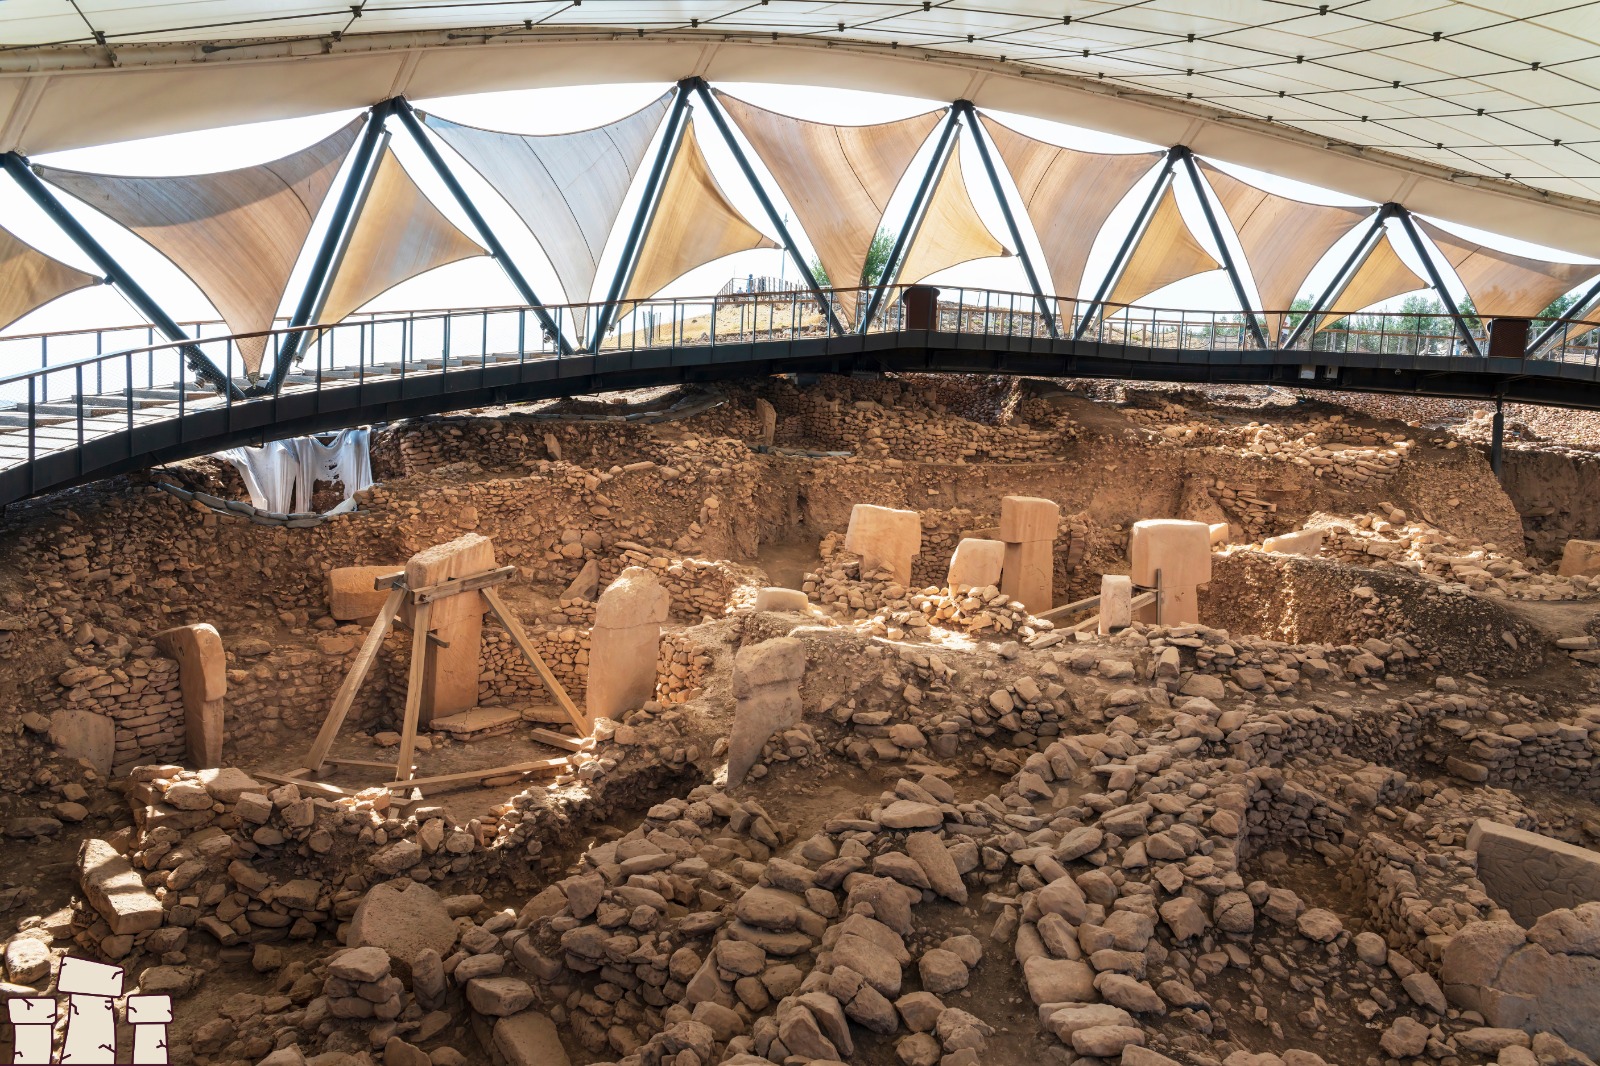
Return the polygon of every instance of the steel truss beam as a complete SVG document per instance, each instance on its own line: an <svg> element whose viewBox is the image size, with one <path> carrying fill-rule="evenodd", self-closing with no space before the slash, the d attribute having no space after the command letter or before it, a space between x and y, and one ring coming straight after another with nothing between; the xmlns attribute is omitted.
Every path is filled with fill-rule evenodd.
<svg viewBox="0 0 1600 1066"><path fill-rule="evenodd" d="M1346 287L1356 271L1365 261L1385 233L1385 220L1392 216L1396 205L1387 204L1382 206L1372 218L1368 229L1327 286L1314 302L1312 308L1301 317L1283 346L1285 350L1293 348L1303 334L1309 329L1314 329L1314 325L1326 312L1329 306Z"/></svg>
<svg viewBox="0 0 1600 1066"><path fill-rule="evenodd" d="M288 324L289 330L280 345L269 380L254 391L258 394L276 394L314 332L303 328L314 322L324 308L331 281L344 255L354 229L354 221L366 199L377 170L376 161L388 143L389 133L385 128L386 120L394 110L396 101L391 98L373 106L354 153L342 188L296 306Z"/></svg>
<svg viewBox="0 0 1600 1066"><path fill-rule="evenodd" d="M1464 343L1473 357L1481 358L1483 354L1465 321L1453 297L1445 286L1438 266L1424 244L1408 210L1399 205L1394 205L1395 213L1426 270L1431 283L1451 317Z"/></svg>
<svg viewBox="0 0 1600 1066"><path fill-rule="evenodd" d="M1210 191L1203 181L1192 152L1186 147L1182 147L1180 156L1217 248L1224 268L1229 278L1244 317L1254 339L1263 350L1270 347L1247 296L1240 273L1222 233L1221 228L1210 200Z"/></svg>
<svg viewBox="0 0 1600 1066"><path fill-rule="evenodd" d="M103 273L131 304L171 341L178 342L192 340L182 329L126 270L87 230L66 208L43 181L33 172L27 159L15 151L0 155L0 163L17 184ZM183 349L188 366L202 379L226 394L238 397L243 395L225 373L194 344Z"/></svg>
<svg viewBox="0 0 1600 1066"><path fill-rule="evenodd" d="M866 334L888 288L896 283L905 252L922 224L933 185L947 158L960 122L958 110L953 105L948 112L928 166L918 186L913 201L886 263L857 327L858 334Z"/></svg>
<svg viewBox="0 0 1600 1066"><path fill-rule="evenodd" d="M971 134L1010 235L1041 314L1047 324L1051 336L1058 339L1060 335L1054 309L1044 292L1031 256L1023 240L1017 220L1001 181L975 108L970 100L957 100L953 106L966 114L970 122Z"/></svg>
<svg viewBox="0 0 1600 1066"><path fill-rule="evenodd" d="M807 283L821 310L828 321L832 332L842 335L845 331L837 317L833 306L801 254L789 228L777 211L768 193L757 177L747 155L735 137L730 124L715 100L708 84L702 77L688 79L702 100L707 111L779 236L788 254Z"/></svg>
<svg viewBox="0 0 1600 1066"><path fill-rule="evenodd" d="M478 231L486 246L555 342L561 355L570 354L572 350L555 321L468 194L427 135L408 102L402 97L394 101L394 113L426 158L459 206Z"/></svg>
<svg viewBox="0 0 1600 1066"><path fill-rule="evenodd" d="M1161 197L1173 180L1173 172L1180 150L1172 147L1168 152L1151 189L1117 252L1111 269L1107 272L1089 306L1079 319L1073 335L1074 340L1081 339L1091 322L1101 314L1106 299L1127 267L1132 251L1145 232Z"/></svg>
<svg viewBox="0 0 1600 1066"><path fill-rule="evenodd" d="M672 106L663 127L660 143L606 297L596 316L591 350L597 352L614 317L618 303L636 267L639 248L658 207L659 195L667 165L675 155L683 134L689 94L694 78L679 81Z"/></svg>

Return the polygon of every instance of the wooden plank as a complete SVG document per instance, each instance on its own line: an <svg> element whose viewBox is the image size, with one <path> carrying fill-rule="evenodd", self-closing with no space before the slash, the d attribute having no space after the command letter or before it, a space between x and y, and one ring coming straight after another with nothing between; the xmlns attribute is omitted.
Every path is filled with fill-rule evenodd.
<svg viewBox="0 0 1600 1066"><path fill-rule="evenodd" d="M401 588L392 590L368 634L348 675L338 691L335 701L314 742L308 759L310 772L316 773L320 771L343 723L403 600L405 590Z"/></svg>
<svg viewBox="0 0 1600 1066"><path fill-rule="evenodd" d="M1050 620L1080 611L1098 607L1100 603L1100 595L1090 597L1050 609L1036 616L1040 618Z"/></svg>
<svg viewBox="0 0 1600 1066"><path fill-rule="evenodd" d="M594 724L587 714L576 706L567 692L528 639L523 629L495 590L491 588L484 590L482 594L495 615L505 627L524 656L536 670L547 690L566 713L581 737L588 737L593 734Z"/></svg>
<svg viewBox="0 0 1600 1066"><path fill-rule="evenodd" d="M308 792L320 795L326 798L340 799L353 797L357 792L322 782L313 781L278 773L256 770L250 772L252 777L276 784L293 784L303 792Z"/></svg>
<svg viewBox="0 0 1600 1066"><path fill-rule="evenodd" d="M478 706L481 638L485 606L479 589L441 598L430 604L417 598L417 590L463 582L496 569L492 540L474 533L419 551L407 562L405 584L411 591L409 602L412 615L431 605L428 626L417 626L428 629L448 647L430 643L425 650L426 670L419 713L419 725L425 727L436 717L451 715Z"/></svg>
<svg viewBox="0 0 1600 1066"><path fill-rule="evenodd" d="M400 570L392 573L380 576L374 579L374 589L378 591L392 589L397 585L404 585L405 570Z"/></svg>
<svg viewBox="0 0 1600 1066"><path fill-rule="evenodd" d="M589 750L594 746L594 737L574 738L552 730L535 727L528 731L530 737L538 742L570 751L577 752Z"/></svg>
<svg viewBox="0 0 1600 1066"><path fill-rule="evenodd" d="M393 771L397 769L398 763L394 762L388 762L329 756L325 762L339 766L349 766Z"/></svg>
<svg viewBox="0 0 1600 1066"><path fill-rule="evenodd" d="M514 775L523 775L541 772L558 773L568 768L570 764L564 756L521 763L394 782L388 787L392 790L402 791L419 790L440 790L442 786L467 784L490 778Z"/></svg>
<svg viewBox="0 0 1600 1066"><path fill-rule="evenodd" d="M412 590L413 603L420 604L432 602L468 592L477 591L504 583L516 575L518 567L511 565L460 579L450 580Z"/></svg>
<svg viewBox="0 0 1600 1066"><path fill-rule="evenodd" d="M411 779L415 745L423 697L426 674L429 623L433 605L425 603L416 609L412 646L399 756L394 767L397 783Z"/></svg>

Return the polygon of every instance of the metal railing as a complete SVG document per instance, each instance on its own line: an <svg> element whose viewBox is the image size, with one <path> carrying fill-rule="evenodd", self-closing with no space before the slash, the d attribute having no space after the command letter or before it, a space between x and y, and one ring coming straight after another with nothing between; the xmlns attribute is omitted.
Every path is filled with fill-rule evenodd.
<svg viewBox="0 0 1600 1066"><path fill-rule="evenodd" d="M196 340L180 343L150 343L148 326L0 339L0 346L19 342L46 364L0 377L0 469L148 424L205 409L230 409L273 401L275 397L376 380L403 382L421 375L452 375L519 363L592 357L596 352L561 354L557 336L542 328L533 308L514 306L362 314L329 326L306 327L302 357L276 394L231 396L193 382L186 371L182 348L197 346L232 380L245 386L239 343L249 337L264 341L268 364L294 331L283 328L246 336L207 335L206 323L194 323ZM1234 358L1243 352L1282 356L1282 348L1261 353L1238 312L1204 312L1112 305L1084 322L1085 304L1053 299L1058 315L1047 320L1032 293L941 287L937 301L917 312L902 299L906 286L896 286L864 329L858 318L868 303L869 290L824 290L837 321L865 335L925 328L966 338L1067 339L1081 331L1079 346L1208 353ZM755 302L742 292L627 302L597 349L602 354L825 338L828 321L810 290L765 293ZM1428 316L1377 314L1346 317L1331 328L1305 333L1290 351L1305 353L1307 365L1370 354L1426 361L1460 358L1472 354L1446 320ZM1528 360L1600 365L1600 323L1565 324ZM545 308L562 336L582 337L601 305L580 304ZM51 363L68 342L100 348L131 333L147 343ZM1299 312L1284 312L1279 338L1288 337ZM1537 336L1546 324L1534 322L1529 336Z"/></svg>

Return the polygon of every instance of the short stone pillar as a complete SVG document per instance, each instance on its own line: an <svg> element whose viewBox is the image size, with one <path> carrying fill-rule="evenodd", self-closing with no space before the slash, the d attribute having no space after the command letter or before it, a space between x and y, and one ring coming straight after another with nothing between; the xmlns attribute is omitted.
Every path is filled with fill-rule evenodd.
<svg viewBox="0 0 1600 1066"><path fill-rule="evenodd" d="M203 623L170 629L160 633L155 637L158 648L178 662L187 752L190 763L201 770L221 766L224 735L225 699L227 690L226 655L219 633L212 625Z"/></svg>
<svg viewBox="0 0 1600 1066"><path fill-rule="evenodd" d="M806 614L810 612L810 601L803 591L780 587L764 587L758 590L754 603L754 611L775 611Z"/></svg>
<svg viewBox="0 0 1600 1066"><path fill-rule="evenodd" d="M337 621L365 622L375 618L388 597L388 590L374 588L377 578L403 570L402 564L362 565L333 568L328 573L328 599L330 616Z"/></svg>
<svg viewBox="0 0 1600 1066"><path fill-rule="evenodd" d="M1230 534L1230 527L1227 522L1209 524L1210 539L1212 546L1225 545L1228 541Z"/></svg>
<svg viewBox="0 0 1600 1066"><path fill-rule="evenodd" d="M796 637L779 637L741 648L735 657L733 692L736 702L734 723L729 741L728 786L735 786L743 782L753 766L759 761L764 744L775 733L799 724L802 712L800 685L806 666L806 651L803 643Z"/></svg>
<svg viewBox="0 0 1600 1066"><path fill-rule="evenodd" d="M1578 576L1591 577L1600 576L1600 541L1573 538L1565 543L1558 571L1559 576Z"/></svg>
<svg viewBox="0 0 1600 1066"><path fill-rule="evenodd" d="M762 443L770 447L774 443L777 423L777 413L772 404L765 399L757 398L755 402L756 411L761 424L761 433Z"/></svg>
<svg viewBox="0 0 1600 1066"><path fill-rule="evenodd" d="M585 701L588 718L618 718L625 712L636 709L654 696L662 622L666 621L670 608L670 595L649 569L636 566L625 569L600 595L590 639L589 667Z"/></svg>
<svg viewBox="0 0 1600 1066"><path fill-rule="evenodd" d="M1098 621L1098 634L1108 635L1132 625L1132 578L1125 575L1103 575L1102 580Z"/></svg>
<svg viewBox="0 0 1600 1066"><path fill-rule="evenodd" d="M899 510L874 505L858 504L853 506L845 540L845 548L861 557L862 577L875 570L889 570L895 582L910 586L912 559L921 552L920 516L917 511Z"/></svg>
<svg viewBox="0 0 1600 1066"><path fill-rule="evenodd" d="M1210 529L1206 523L1166 519L1138 521L1133 525L1130 546L1131 576L1133 583L1148 588L1157 588L1157 572L1161 577L1161 591L1153 610L1153 620L1166 626L1198 623L1198 586L1209 583L1211 575Z"/></svg>
<svg viewBox="0 0 1600 1066"><path fill-rule="evenodd" d="M13 1063L17 1066L50 1066L53 1060L53 1037L58 1008L55 999L46 997L22 997L8 1000L7 1006L14 1033Z"/></svg>
<svg viewBox="0 0 1600 1066"><path fill-rule="evenodd" d="M132 1062L138 1066L164 1066L169 1062L167 1041L168 1027L172 1020L172 997L165 995L136 995L127 997L125 1004L127 1022L133 1027L133 1039Z"/></svg>
<svg viewBox="0 0 1600 1066"><path fill-rule="evenodd" d="M1000 539L1006 544L1002 576L1001 591L1011 599L1022 602L1031 614L1039 614L1053 607L1054 541L1058 530L1060 511L1059 505L1047 499L1016 496L1002 497L999 533Z"/></svg>
<svg viewBox="0 0 1600 1066"><path fill-rule="evenodd" d="M60 1061L63 1066L112 1066L117 1062L115 1000L123 994L124 970L120 967L67 956L62 959L57 982L57 994L66 993L70 996L68 1022Z"/></svg>
<svg viewBox="0 0 1600 1066"><path fill-rule="evenodd" d="M1000 585L1007 545L1001 540L965 538L960 540L951 558L946 584L953 595L969 589Z"/></svg>
<svg viewBox="0 0 1600 1066"><path fill-rule="evenodd" d="M487 604L480 592L472 591L437 600L430 604L429 631L436 639L427 642L424 685L418 724L426 727L432 720L477 707L483 620ZM408 560L405 569L406 586L413 591L495 569L492 539L471 532L452 541L423 550ZM409 608L413 616L406 621L414 623L414 608Z"/></svg>
<svg viewBox="0 0 1600 1066"><path fill-rule="evenodd" d="M68 758L86 760L101 776L109 776L113 770L116 753L116 723L112 718L91 711L64 709L50 714L48 733L49 740Z"/></svg>

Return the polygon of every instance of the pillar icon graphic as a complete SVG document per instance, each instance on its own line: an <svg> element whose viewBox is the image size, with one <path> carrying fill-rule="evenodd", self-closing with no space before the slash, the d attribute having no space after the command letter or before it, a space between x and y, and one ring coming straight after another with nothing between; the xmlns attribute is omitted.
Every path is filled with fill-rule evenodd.
<svg viewBox="0 0 1600 1066"><path fill-rule="evenodd" d="M60 1060L61 1066L116 1066L116 1025L115 1000L123 993L124 973L121 967L70 957L62 958L56 992L69 994L67 1029Z"/></svg>
<svg viewBox="0 0 1600 1066"><path fill-rule="evenodd" d="M167 1044L167 1028L172 1019L172 1007L170 995L136 995L127 997L125 1002L127 1022L133 1027L133 1040L132 1061L135 1066L165 1066L169 1062Z"/></svg>
<svg viewBox="0 0 1600 1066"><path fill-rule="evenodd" d="M7 1004L10 1020L14 1028L14 1054L13 1063L17 1066L48 1066L52 1061L52 1045L54 1025L57 1015L57 1004L53 998L31 997L10 999Z"/></svg>
<svg viewBox="0 0 1600 1066"><path fill-rule="evenodd" d="M120 1060L117 1051L116 1000L122 996L125 975L121 967L66 956L61 962L56 992L68 996L65 1036L58 1060L54 1053L55 1024L59 1014L58 999L51 997L19 997L5 1002L14 1033L13 1066L165 1066L169 1061L167 1038L169 1024L174 1020L170 995L130 995L125 998L126 1021L133 1031L131 1058Z"/></svg>

